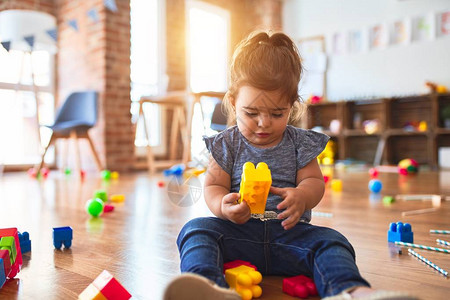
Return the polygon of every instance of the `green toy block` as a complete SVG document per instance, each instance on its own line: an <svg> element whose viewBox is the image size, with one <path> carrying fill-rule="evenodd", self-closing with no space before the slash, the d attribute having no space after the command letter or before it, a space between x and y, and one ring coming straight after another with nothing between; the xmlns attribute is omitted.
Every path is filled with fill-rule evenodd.
<svg viewBox="0 0 450 300"><path fill-rule="evenodd" d="M12 265L13 265L16 259L17 253L16 247L15 245L15 241L14 237L10 236L6 237L2 237L0 240L0 250L8 250L10 255L11 266Z"/></svg>
<svg viewBox="0 0 450 300"><path fill-rule="evenodd" d="M387 204L391 204L391 203L395 202L395 198L392 196L384 196L383 199L383 203Z"/></svg>
<svg viewBox="0 0 450 300"><path fill-rule="evenodd" d="M97 198L103 201L103 202L107 202L108 198L107 193L105 190L99 190L95 191L93 198Z"/></svg>

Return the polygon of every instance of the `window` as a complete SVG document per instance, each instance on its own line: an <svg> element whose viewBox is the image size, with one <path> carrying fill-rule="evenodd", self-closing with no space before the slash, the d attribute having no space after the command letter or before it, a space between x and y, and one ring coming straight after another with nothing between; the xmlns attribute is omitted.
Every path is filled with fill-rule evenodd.
<svg viewBox="0 0 450 300"><path fill-rule="evenodd" d="M148 142L146 138L142 120L138 120L139 106L138 102L141 96L149 96L164 93L167 89L167 80L164 80L165 76L164 56L165 50L164 35L164 17L165 13L164 0L131 0L130 5L131 27L131 100L132 102L131 111L133 118L137 122L137 127L135 141L138 155L145 155L145 149L142 148L147 146ZM161 124L164 120L159 110L158 106L147 103L144 107L148 128L152 128L150 139L150 144L156 154L161 153L165 150L163 146L165 144L162 140L163 136Z"/></svg>
<svg viewBox="0 0 450 300"><path fill-rule="evenodd" d="M0 138L2 142L0 149L0 164L9 165L33 165L40 162L43 147L50 137L51 131L46 128L40 128L36 117L39 112L39 123L50 125L54 119L54 59L53 55L46 51L38 51L28 52L13 50L7 51L1 47L0 52L0 94ZM46 162L53 163L54 159L53 151L46 155ZM33 86L32 71L33 69L36 88L36 95Z"/></svg>
<svg viewBox="0 0 450 300"><path fill-rule="evenodd" d="M188 80L191 91L195 92L214 91L223 92L227 90L227 79L230 27L230 15L228 11L206 3L192 0L188 2L187 21L188 35L187 40L188 48ZM197 156L204 150L204 143L202 143L202 135L209 135L215 132L210 129L211 118L217 99L208 97L202 97L201 101L202 105L202 111L198 105L194 108L192 131L191 152L193 156Z"/></svg>

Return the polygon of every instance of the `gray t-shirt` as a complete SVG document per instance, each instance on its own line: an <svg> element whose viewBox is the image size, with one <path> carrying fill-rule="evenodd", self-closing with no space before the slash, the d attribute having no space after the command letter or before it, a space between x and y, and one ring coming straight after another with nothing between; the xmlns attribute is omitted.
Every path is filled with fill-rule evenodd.
<svg viewBox="0 0 450 300"><path fill-rule="evenodd" d="M313 131L298 128L288 125L284 133L282 140L278 145L268 148L258 148L250 144L248 140L240 133L237 126L233 126L218 134L208 137L203 137L207 148L210 151L212 156L222 169L230 175L231 181L231 192L239 193L242 171L244 163L250 161L256 166L258 162L266 162L271 172L272 180L272 186L279 187L296 187L296 177L297 171L305 166L319 155L325 147L329 139L327 135ZM282 200L279 195L269 194L266 206L266 211L274 211L280 214L276 207ZM307 209L301 218L302 221L307 222L311 221L311 211Z"/></svg>

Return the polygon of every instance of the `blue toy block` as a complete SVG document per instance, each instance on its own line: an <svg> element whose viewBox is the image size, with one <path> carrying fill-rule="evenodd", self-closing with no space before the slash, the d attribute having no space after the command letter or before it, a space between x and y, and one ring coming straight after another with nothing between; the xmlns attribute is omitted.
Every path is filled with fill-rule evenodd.
<svg viewBox="0 0 450 300"><path fill-rule="evenodd" d="M179 164L175 165L170 168L163 171L163 175L165 176L169 176L173 175L176 176L180 176L184 173L185 169L185 165L183 164Z"/></svg>
<svg viewBox="0 0 450 300"><path fill-rule="evenodd" d="M6 281L6 277L4 267L4 263L2 258L0 258L0 290Z"/></svg>
<svg viewBox="0 0 450 300"><path fill-rule="evenodd" d="M21 248L21 253L23 254L31 251L31 241L29 238L29 234L28 232L24 232L22 233L18 232L20 246Z"/></svg>
<svg viewBox="0 0 450 300"><path fill-rule="evenodd" d="M59 250L62 246L63 243L65 248L70 248L71 246L73 235L73 229L69 226L65 226L67 227L57 227L53 228L53 241L54 247Z"/></svg>
<svg viewBox="0 0 450 300"><path fill-rule="evenodd" d="M388 232L388 242L392 242L399 241L409 243L413 243L413 234L412 229L410 224L408 223L403 224L402 222L398 222L396 223L390 223L390 226Z"/></svg>

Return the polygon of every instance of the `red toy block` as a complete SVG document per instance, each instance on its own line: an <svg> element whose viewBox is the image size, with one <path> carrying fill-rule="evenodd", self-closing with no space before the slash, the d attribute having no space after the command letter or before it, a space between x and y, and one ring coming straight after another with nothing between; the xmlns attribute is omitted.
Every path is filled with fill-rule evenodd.
<svg viewBox="0 0 450 300"><path fill-rule="evenodd" d="M292 277L283 279L282 291L286 293L293 297L306 298L310 296L317 296L318 294L316 287L312 279L303 275L300 275Z"/></svg>
<svg viewBox="0 0 450 300"><path fill-rule="evenodd" d="M223 264L223 270L224 274L226 270L229 269L234 268L239 266L244 265L248 266L252 268L256 271L258 271L257 270L256 266L253 265L249 262L241 260L233 260L235 261L231 261Z"/></svg>
<svg viewBox="0 0 450 300"><path fill-rule="evenodd" d="M15 241L16 252L16 256L15 261L13 265L11 265L11 271L8 277L9 278L14 278L19 271L20 273L20 271L22 264L22 256L19 238L18 236L18 232L17 228L3 228L5 229L0 229L0 238L3 237L13 236Z"/></svg>
<svg viewBox="0 0 450 300"><path fill-rule="evenodd" d="M93 284L101 293L103 296L109 300L126 300L132 297L131 295L108 271L104 270L94 281Z"/></svg>
<svg viewBox="0 0 450 300"><path fill-rule="evenodd" d="M3 259L3 264L5 276L8 278L11 270L11 266L10 261L9 251L7 250L0 250L0 258Z"/></svg>

